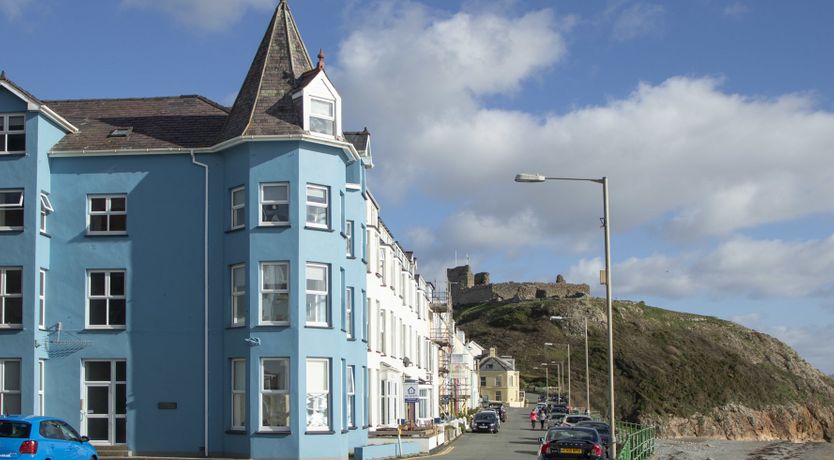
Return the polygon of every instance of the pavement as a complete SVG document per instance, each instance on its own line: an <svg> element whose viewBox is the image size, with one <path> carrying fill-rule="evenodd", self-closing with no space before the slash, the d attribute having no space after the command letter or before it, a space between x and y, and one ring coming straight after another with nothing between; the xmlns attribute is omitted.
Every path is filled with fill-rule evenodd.
<svg viewBox="0 0 834 460"><path fill-rule="evenodd" d="M531 430L529 415L530 405L525 408L508 408L509 420L502 424L498 434L484 433L467 433L453 442L446 448L441 451L423 458L441 458L445 460L480 460L533 459L537 456L539 445L539 437L545 436L546 430Z"/></svg>

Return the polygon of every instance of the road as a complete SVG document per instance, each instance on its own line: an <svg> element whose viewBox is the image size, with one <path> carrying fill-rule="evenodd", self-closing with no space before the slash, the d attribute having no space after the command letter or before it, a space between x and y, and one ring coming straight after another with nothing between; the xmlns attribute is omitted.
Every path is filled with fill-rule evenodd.
<svg viewBox="0 0 834 460"><path fill-rule="evenodd" d="M498 434L482 433L467 433L462 437L452 443L449 448L430 457L446 460L484 460L535 459L539 445L538 439L545 434L545 430L531 430L529 419L529 406L525 408L514 408L508 409L510 419L502 425Z"/></svg>

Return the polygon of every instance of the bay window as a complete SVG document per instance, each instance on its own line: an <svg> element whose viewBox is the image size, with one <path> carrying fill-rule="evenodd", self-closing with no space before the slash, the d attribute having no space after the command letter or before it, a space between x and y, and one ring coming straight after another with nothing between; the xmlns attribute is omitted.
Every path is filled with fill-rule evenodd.
<svg viewBox="0 0 834 460"><path fill-rule="evenodd" d="M231 410L232 419L231 420L231 428L234 430L244 430L246 425L246 363L245 359L231 359L231 391L232 389L231 401L232 405Z"/></svg>
<svg viewBox="0 0 834 460"><path fill-rule="evenodd" d="M320 264L306 264L306 324L309 326L329 326L328 303L329 305L329 285L328 266Z"/></svg>
<svg viewBox="0 0 834 460"><path fill-rule="evenodd" d="M290 406L289 377L289 360L285 358L262 358L260 372L261 376L260 395L261 402L260 431L289 431Z"/></svg>
<svg viewBox="0 0 834 460"><path fill-rule="evenodd" d="M261 278L260 289L261 307L260 324L273 325L286 325L289 321L289 265L285 262L267 262L261 264Z"/></svg>
<svg viewBox="0 0 834 460"><path fill-rule="evenodd" d="M285 226L290 223L289 196L289 185L286 183L265 183L260 185L260 214L259 225L264 226Z"/></svg>
<svg viewBox="0 0 834 460"><path fill-rule="evenodd" d="M247 303L245 302L246 294L246 266L243 264L231 266L231 326L241 326L245 324L246 320L246 309Z"/></svg>
<svg viewBox="0 0 834 460"><path fill-rule="evenodd" d="M306 225L309 227L324 229L329 229L329 188L322 186L308 184L306 188Z"/></svg>
<svg viewBox="0 0 834 460"><path fill-rule="evenodd" d="M306 361L306 378L307 382L306 389L307 431L330 431L330 415L329 411L330 391L330 363L328 359L311 358Z"/></svg>

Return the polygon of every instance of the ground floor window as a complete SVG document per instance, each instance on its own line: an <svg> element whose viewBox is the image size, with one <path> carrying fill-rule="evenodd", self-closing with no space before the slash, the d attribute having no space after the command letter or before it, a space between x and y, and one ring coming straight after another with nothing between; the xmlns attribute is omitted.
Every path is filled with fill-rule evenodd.
<svg viewBox="0 0 834 460"><path fill-rule="evenodd" d="M429 408L429 389L420 389L419 392L418 418L429 418L431 414L430 415Z"/></svg>
<svg viewBox="0 0 834 460"><path fill-rule="evenodd" d="M42 416L45 415L45 360L38 360L38 414Z"/></svg>
<svg viewBox="0 0 834 460"><path fill-rule="evenodd" d="M21 360L0 360L0 414L21 414L21 393L20 389L21 375Z"/></svg>
<svg viewBox="0 0 834 460"><path fill-rule="evenodd" d="M502 401L502 392L500 391L496 391L495 394L495 401Z"/></svg>
<svg viewBox="0 0 834 460"><path fill-rule="evenodd" d="M307 360L306 368L307 378L306 392L307 418L307 431L330 431L330 425L329 403L330 393L330 364L328 359L311 358Z"/></svg>
<svg viewBox="0 0 834 460"><path fill-rule="evenodd" d="M246 422L246 363L245 359L233 359L231 362L231 385L232 393L231 397L232 403L232 412L231 429L245 430Z"/></svg>
<svg viewBox="0 0 834 460"><path fill-rule="evenodd" d="M289 431L289 425L290 398L289 391L289 360L285 358L263 358L261 362L261 379L260 390L261 404L260 431Z"/></svg>
<svg viewBox="0 0 834 460"><path fill-rule="evenodd" d="M380 424L386 426L392 426L397 424L398 419L399 381L395 380L380 379Z"/></svg>

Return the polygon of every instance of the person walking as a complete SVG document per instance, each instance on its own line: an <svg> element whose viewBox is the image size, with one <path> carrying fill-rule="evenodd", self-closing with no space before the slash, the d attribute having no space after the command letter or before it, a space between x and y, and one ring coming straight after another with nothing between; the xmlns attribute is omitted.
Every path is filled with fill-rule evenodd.
<svg viewBox="0 0 834 460"><path fill-rule="evenodd" d="M545 411L543 408L539 411L538 418L539 423L540 421L540 426L543 431L544 429L547 416Z"/></svg>
<svg viewBox="0 0 834 460"><path fill-rule="evenodd" d="M531 426L531 430L535 430L537 418L537 416L535 408L531 410L530 415Z"/></svg>

